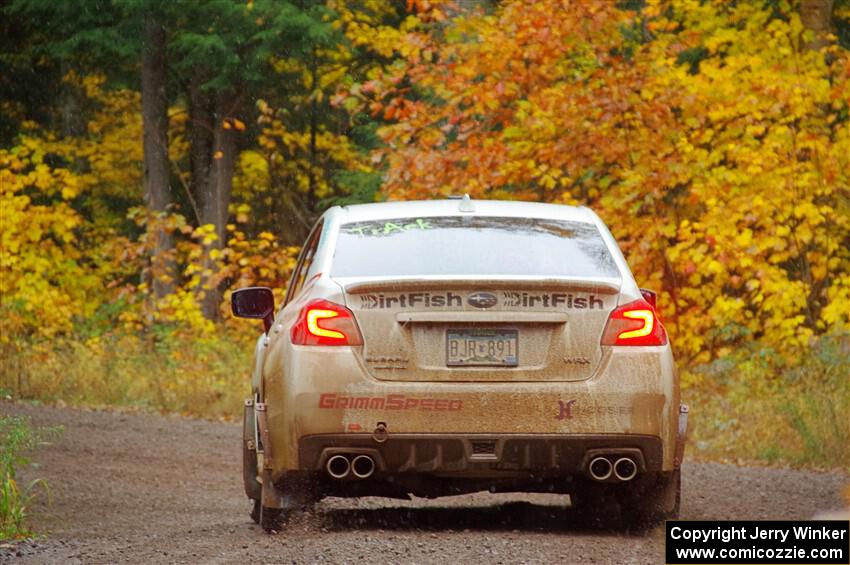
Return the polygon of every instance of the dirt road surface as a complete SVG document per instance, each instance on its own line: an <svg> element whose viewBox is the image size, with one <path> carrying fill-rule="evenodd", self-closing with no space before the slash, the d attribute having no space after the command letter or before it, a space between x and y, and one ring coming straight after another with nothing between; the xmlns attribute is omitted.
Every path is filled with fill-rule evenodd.
<svg viewBox="0 0 850 565"><path fill-rule="evenodd" d="M663 526L641 534L618 531L601 531L586 527L569 508L568 497L552 495L501 495L479 494L432 500L395 501L375 498L359 500L325 499L311 512L294 515L285 533L267 536L248 516L249 504L242 491L238 425L149 415L37 407L0 402L1 413L28 416L35 425L66 427L61 439L34 454L41 468L24 472L22 480L40 477L49 480L53 501L50 507L40 502L34 506L31 523L44 538L0 547L0 562L31 563L269 563L580 563L663 564L664 536ZM692 463L684 467L683 519L784 519L809 518L818 511L839 508L847 477L840 474L740 467L718 464Z"/></svg>

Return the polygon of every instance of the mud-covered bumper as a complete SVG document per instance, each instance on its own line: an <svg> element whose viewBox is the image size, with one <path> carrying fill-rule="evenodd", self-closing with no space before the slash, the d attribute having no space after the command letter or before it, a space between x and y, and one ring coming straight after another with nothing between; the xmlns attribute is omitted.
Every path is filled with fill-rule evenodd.
<svg viewBox="0 0 850 565"><path fill-rule="evenodd" d="M335 455L353 456L362 454L371 456L376 464L376 474L391 475L409 473L423 473L441 476L494 477L527 474L556 476L584 473L590 460L599 455L629 456L634 459L640 472L656 472L662 469L663 449L660 437L633 435L596 435L588 434L574 435L552 434L519 435L513 434L390 434L382 441L376 441L371 434L322 434L302 437L299 443L300 470L321 472L329 458Z"/></svg>
<svg viewBox="0 0 850 565"><path fill-rule="evenodd" d="M265 392L267 411L264 463L276 479L288 472L320 470L325 448L358 448L375 450L377 464L394 473L412 472L438 474L479 472L506 473L510 470L547 469L562 473L574 472L590 448L589 438L602 447L639 448L650 470L672 471L677 464L677 441L679 433L679 391L669 347L608 350L595 376L582 381L501 382L395 382L374 380L363 370L350 348L321 352L293 346L282 355L273 355L266 369ZM481 459L469 455L480 439L490 441L495 452ZM371 438L373 430L383 423L388 428L390 441L380 446Z"/></svg>

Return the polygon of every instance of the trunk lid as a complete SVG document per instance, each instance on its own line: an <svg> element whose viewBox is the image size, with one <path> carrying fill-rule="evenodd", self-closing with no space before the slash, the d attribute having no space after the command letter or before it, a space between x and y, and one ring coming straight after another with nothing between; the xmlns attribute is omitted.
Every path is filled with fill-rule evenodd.
<svg viewBox="0 0 850 565"><path fill-rule="evenodd" d="M427 279L389 280L337 279L344 290L346 304L354 313L363 335L362 363L374 378L387 381L501 381L512 382L584 380L593 375L602 359L600 340L609 314L616 306L621 281L617 278L540 279L516 277L479 280L434 277Z"/></svg>

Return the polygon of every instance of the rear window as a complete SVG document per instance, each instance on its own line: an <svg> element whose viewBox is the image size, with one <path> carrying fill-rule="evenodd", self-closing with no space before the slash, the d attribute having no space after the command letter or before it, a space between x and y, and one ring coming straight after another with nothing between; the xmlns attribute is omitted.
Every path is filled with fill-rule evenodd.
<svg viewBox="0 0 850 565"><path fill-rule="evenodd" d="M404 218L342 224L330 274L335 277L441 275L529 275L545 277L576 276L599 277L619 277L619 272L597 228L590 223L533 218L453 216L443 217Z"/></svg>

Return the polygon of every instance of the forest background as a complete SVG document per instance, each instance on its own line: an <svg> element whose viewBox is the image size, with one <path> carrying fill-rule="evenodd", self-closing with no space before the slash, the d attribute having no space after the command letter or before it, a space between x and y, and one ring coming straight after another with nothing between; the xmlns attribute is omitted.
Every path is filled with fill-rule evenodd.
<svg viewBox="0 0 850 565"><path fill-rule="evenodd" d="M675 347L686 402L692 405L689 456L850 469L850 152L850 0L547 0L461 1L395 0L170 0L11 0L0 8L0 395L8 399L100 407L117 406L214 418L235 418L248 387L248 366L259 328L228 316L229 292L241 286L268 285L281 299L301 243L314 220L330 205L468 193L474 198L516 199L592 206L617 236L641 286L659 290L659 310Z"/></svg>

